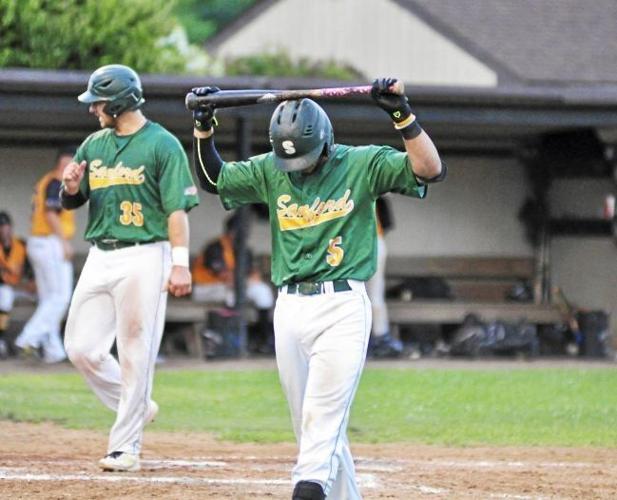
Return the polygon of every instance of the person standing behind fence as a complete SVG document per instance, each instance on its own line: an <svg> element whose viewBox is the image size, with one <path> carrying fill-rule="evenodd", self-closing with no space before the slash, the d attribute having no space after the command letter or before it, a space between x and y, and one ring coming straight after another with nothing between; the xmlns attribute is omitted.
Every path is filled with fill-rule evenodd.
<svg viewBox="0 0 617 500"><path fill-rule="evenodd" d="M9 323L10 313L13 307L15 295L14 288L20 281L26 260L26 248L24 244L21 240L14 236L13 231L12 220L7 212L2 211L0 214L0 359L5 359L8 355L8 348L4 333L8 329Z"/></svg>
<svg viewBox="0 0 617 500"><path fill-rule="evenodd" d="M60 201L60 189L63 170L72 160L76 148L68 147L60 150L57 155L54 169L43 176L35 185L32 206L32 225L31 234L27 242L27 253L34 270L38 300L37 308L15 341L15 345L27 356L38 353L38 348L42 349L43 360L48 363L57 363L66 359L61 337L61 324L70 301L73 285L73 271L72 260L74 252L70 241L75 232L74 214L62 208Z"/></svg>

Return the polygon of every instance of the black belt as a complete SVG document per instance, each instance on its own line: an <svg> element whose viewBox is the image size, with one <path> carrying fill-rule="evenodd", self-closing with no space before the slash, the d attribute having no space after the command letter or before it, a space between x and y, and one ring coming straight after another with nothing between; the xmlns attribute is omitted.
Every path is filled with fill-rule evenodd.
<svg viewBox="0 0 617 500"><path fill-rule="evenodd" d="M141 242L128 241L112 240L101 240L97 241L92 241L92 244L101 250L107 251L121 249L130 247L135 246L147 244L154 243L154 241Z"/></svg>
<svg viewBox="0 0 617 500"><path fill-rule="evenodd" d="M297 282L287 284L287 294L312 295L321 294L326 292L326 290L323 282ZM344 280L336 280L332 281L333 288L334 292L350 291L352 289L348 281L343 279Z"/></svg>

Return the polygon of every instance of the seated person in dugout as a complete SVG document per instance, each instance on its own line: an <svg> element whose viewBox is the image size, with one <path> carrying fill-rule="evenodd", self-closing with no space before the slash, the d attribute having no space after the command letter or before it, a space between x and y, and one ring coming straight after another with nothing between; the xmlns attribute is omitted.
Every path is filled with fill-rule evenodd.
<svg viewBox="0 0 617 500"><path fill-rule="evenodd" d="M4 337L5 331L8 330L10 314L15 298L15 289L20 283L26 262L26 251L24 242L18 238L13 233L13 225L10 215L6 212L2 211L0 214L0 359L5 359L8 355L8 347L6 339Z"/></svg>
<svg viewBox="0 0 617 500"><path fill-rule="evenodd" d="M234 283L234 272L236 265L234 249L234 240L239 218L235 215L225 219L223 235L207 243L194 260L191 268L193 280L192 299L198 302L222 302L228 307L233 307L235 302ZM270 320L270 316L274 303L274 299L272 289L263 279L259 271L252 266L252 258L249 250L247 257L248 263L247 267L246 294L247 300L255 306L258 315L255 335L251 335L249 349L256 351L267 353L273 352L273 334Z"/></svg>

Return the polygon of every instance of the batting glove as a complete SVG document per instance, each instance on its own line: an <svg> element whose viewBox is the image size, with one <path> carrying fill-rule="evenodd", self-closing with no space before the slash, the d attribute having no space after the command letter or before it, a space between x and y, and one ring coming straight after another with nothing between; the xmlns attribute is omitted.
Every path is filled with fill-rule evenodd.
<svg viewBox="0 0 617 500"><path fill-rule="evenodd" d="M396 128L402 128L409 124L413 121L412 112L406 96L395 94L390 91L390 87L398 80L394 78L384 78L380 79L376 79L373 83L371 91L371 95L373 99L381 108L385 110L393 121Z"/></svg>
<svg viewBox="0 0 617 500"><path fill-rule="evenodd" d="M193 111L194 128L200 131L206 132L212 129L213 125L218 125L215 115L216 109L213 105L207 105L205 106L201 106ZM192 93L198 96L203 96L221 91L218 87L212 86L214 87L197 87L192 89Z"/></svg>

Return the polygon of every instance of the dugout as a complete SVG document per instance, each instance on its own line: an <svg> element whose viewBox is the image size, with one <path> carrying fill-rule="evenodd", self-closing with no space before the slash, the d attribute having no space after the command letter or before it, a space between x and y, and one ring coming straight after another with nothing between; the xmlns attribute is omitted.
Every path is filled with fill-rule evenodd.
<svg viewBox="0 0 617 500"><path fill-rule="evenodd" d="M550 302L550 284L558 284L572 302L589 309L611 311L614 332L617 313L617 297L613 291L617 276L617 262L611 222L602 218L603 202L607 194L615 194L615 148L617 144L617 86L505 85L497 88L481 89L449 87L407 87L407 93L422 124L430 133L450 168L448 182L431 190L428 201L419 203L399 197L392 198L396 227L388 237L389 254L394 257L467 256L533 258L537 265L541 301ZM85 87L89 72L8 69L0 72L0 207L12 211L18 234L27 235L29 220L29 198L33 183L52 163L56 147L66 142L79 142L98 125L75 98ZM183 105L184 95L191 87L207 83L228 89L253 88L306 88L367 83L255 78L202 78L153 75L143 75L146 116L165 125L181 139L191 155L191 119ZM324 102L324 107L332 119L337 142L353 144L378 143L401 147L400 140L381 111L366 98L355 97ZM267 126L273 106L262 105L221 111L216 141L225 159L268 151ZM216 198L202 195L202 205L191 213L193 251L218 233L224 213ZM256 221L250 242L257 254L269 252L269 230L263 222ZM79 230L84 230L85 212L79 212ZM77 251L86 251L86 245L76 238ZM520 216L526 205L529 217Z"/></svg>

